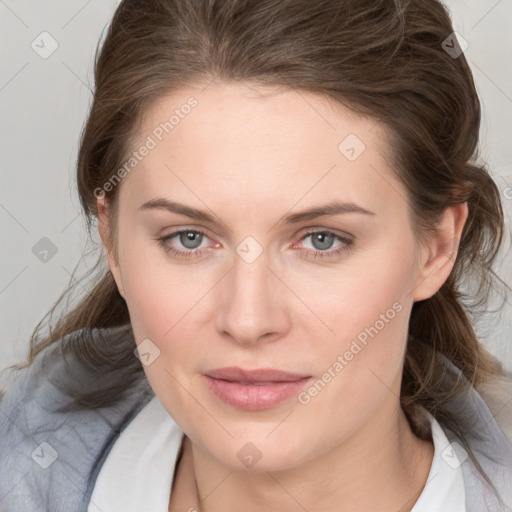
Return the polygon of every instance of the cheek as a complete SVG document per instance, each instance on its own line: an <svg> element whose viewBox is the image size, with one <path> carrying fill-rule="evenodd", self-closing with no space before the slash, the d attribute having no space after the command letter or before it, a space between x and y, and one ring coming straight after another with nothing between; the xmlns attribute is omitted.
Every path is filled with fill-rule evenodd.
<svg viewBox="0 0 512 512"><path fill-rule="evenodd" d="M335 333L334 337L346 339L355 336L361 331L377 323L378 330L383 330L380 318L384 314L384 321L393 320L385 323L387 331L390 324L397 324L393 319L404 318L405 314L395 315L398 306L393 307L394 303L399 303L401 309L406 309L411 302L415 272L414 256L411 250L399 250L392 248L385 248L357 256L340 265L338 269L316 274L313 285L303 289L301 283L310 282L311 278L306 278L302 275L297 275L294 290L300 290L308 305L324 322Z"/></svg>
<svg viewBox="0 0 512 512"><path fill-rule="evenodd" d="M312 433L309 440L314 445L323 446L326 450L330 443L346 438L363 428L373 414L400 394L401 375L411 303L410 295L412 260L402 256L394 259L395 265L390 265L392 259L380 258L381 265L367 263L359 268L359 272L347 273L332 281L327 295L318 294L309 298L315 299L310 308L325 312L323 318L335 333L317 338L308 350L315 352L316 381L299 396L302 430ZM329 418L330 427L318 429L318 418Z"/></svg>
<svg viewBox="0 0 512 512"><path fill-rule="evenodd" d="M153 337L158 341L170 335L175 324L187 315L205 294L208 289L204 271L190 270L190 267L175 264L168 260L165 252L151 240L136 242L132 244L120 243L122 258L121 263L123 284L126 300L130 314L130 318L137 339L149 338Z"/></svg>
<svg viewBox="0 0 512 512"><path fill-rule="evenodd" d="M189 397L183 389L192 389L189 381L191 369L197 357L197 316L200 312L201 297L207 293L208 287L199 280L190 278L190 273L178 266L161 263L166 260L156 261L149 250L131 250L122 261L124 289L132 327L137 344L143 343L150 355L151 359L149 364L143 364L143 369L152 388L175 418L182 418L189 405Z"/></svg>
<svg viewBox="0 0 512 512"><path fill-rule="evenodd" d="M350 263L350 268L341 266L339 273L331 273L329 282L319 280L316 292L308 294L308 304L331 330L320 340L310 347L318 356L324 367L318 369L344 376L336 379L332 388L353 386L370 391L375 386L382 386L381 381L391 386L401 370L406 343L409 318L412 305L412 295L415 272L414 254L410 247L401 249L389 245L372 254L368 254Z"/></svg>

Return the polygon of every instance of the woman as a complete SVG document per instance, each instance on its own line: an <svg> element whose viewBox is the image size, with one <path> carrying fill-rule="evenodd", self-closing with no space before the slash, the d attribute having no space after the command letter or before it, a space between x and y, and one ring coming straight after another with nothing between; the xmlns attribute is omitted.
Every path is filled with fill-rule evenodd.
<svg viewBox="0 0 512 512"><path fill-rule="evenodd" d="M499 362L481 344L470 321L470 306L483 306L496 278L491 266L502 242L503 218L498 189L477 157L480 105L469 69L444 7L436 1L259 0L125 0L120 3L96 60L94 101L81 140L78 161L78 189L87 220L96 220L105 251L99 261L97 283L75 308L62 315L47 335L34 332L28 364L12 373L1 401L0 503L4 511L208 511L230 510L483 511L511 510L512 504L512 387ZM462 281L476 286L463 294Z"/></svg>

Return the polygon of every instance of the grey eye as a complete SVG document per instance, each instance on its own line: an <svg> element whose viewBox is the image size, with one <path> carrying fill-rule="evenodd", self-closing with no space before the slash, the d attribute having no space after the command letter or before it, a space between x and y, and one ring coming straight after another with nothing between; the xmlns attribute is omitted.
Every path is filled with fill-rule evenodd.
<svg viewBox="0 0 512 512"><path fill-rule="evenodd" d="M320 232L310 234L312 243L312 245L316 248L314 249L323 250L331 248L334 241L336 237L332 234Z"/></svg>
<svg viewBox="0 0 512 512"><path fill-rule="evenodd" d="M179 240L182 245L188 249L194 249L198 248L201 244L203 235L200 233L193 231L182 231L179 235Z"/></svg>

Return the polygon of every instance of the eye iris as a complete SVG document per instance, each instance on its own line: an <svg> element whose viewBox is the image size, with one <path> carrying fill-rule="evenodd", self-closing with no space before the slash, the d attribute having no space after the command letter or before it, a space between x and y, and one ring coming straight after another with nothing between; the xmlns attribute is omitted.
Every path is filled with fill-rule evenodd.
<svg viewBox="0 0 512 512"><path fill-rule="evenodd" d="M189 249L193 249L197 248L200 244L202 235L199 233L191 231L187 231L180 234L180 244L181 242L185 248ZM199 241L199 243L196 242Z"/></svg>
<svg viewBox="0 0 512 512"><path fill-rule="evenodd" d="M331 247L334 240L334 236L326 233L315 233L312 238L312 242L316 249L328 249ZM320 242L320 246L317 246L316 241Z"/></svg>

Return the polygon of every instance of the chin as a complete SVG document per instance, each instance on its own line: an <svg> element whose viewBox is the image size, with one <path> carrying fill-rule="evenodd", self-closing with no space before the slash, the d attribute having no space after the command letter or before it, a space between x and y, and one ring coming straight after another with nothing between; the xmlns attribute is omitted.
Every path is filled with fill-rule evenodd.
<svg viewBox="0 0 512 512"><path fill-rule="evenodd" d="M289 434L283 432L283 437L278 436L275 432L265 439L270 430L266 429L266 433L252 436L248 433L228 439L223 443L218 443L218 436L213 436L217 438L217 442L212 446L212 436L207 434L207 445L202 444L201 449L205 450L221 464L233 471L246 471L261 472L266 471L273 472L291 469L313 457L315 454L302 454L299 448L305 446L305 441L296 439L296 444Z"/></svg>

